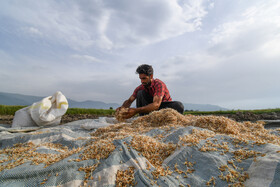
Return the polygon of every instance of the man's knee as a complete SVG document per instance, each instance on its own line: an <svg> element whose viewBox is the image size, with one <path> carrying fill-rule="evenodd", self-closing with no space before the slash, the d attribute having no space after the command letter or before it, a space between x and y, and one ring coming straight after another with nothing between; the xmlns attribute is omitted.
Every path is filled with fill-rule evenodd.
<svg viewBox="0 0 280 187"><path fill-rule="evenodd" d="M184 106L180 101L176 101L176 102L178 106L177 108L179 109L177 111L182 114L183 114L184 110Z"/></svg>
<svg viewBox="0 0 280 187"><path fill-rule="evenodd" d="M162 103L159 109L166 108L171 108L177 111L182 114L183 114L184 110L184 106L181 102L177 101L171 101L169 102L162 102Z"/></svg>

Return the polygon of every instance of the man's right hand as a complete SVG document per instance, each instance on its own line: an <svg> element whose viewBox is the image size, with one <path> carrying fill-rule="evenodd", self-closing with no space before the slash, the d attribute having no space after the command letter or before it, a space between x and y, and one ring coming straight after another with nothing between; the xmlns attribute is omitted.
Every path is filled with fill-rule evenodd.
<svg viewBox="0 0 280 187"><path fill-rule="evenodd" d="M123 117L126 119L128 119L132 117L137 114L137 109L135 108L129 108L128 111L123 113Z"/></svg>
<svg viewBox="0 0 280 187"><path fill-rule="evenodd" d="M116 109L116 113L117 112L123 107L119 107Z"/></svg>

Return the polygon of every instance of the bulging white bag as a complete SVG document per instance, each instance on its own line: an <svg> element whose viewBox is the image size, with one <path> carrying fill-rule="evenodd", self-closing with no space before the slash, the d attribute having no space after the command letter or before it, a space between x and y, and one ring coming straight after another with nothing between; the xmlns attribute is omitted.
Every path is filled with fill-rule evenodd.
<svg viewBox="0 0 280 187"><path fill-rule="evenodd" d="M29 107L26 107L16 111L13 119L12 128L21 127L38 127L36 123L32 120L29 110Z"/></svg>
<svg viewBox="0 0 280 187"><path fill-rule="evenodd" d="M59 91L58 91L52 96L50 96L43 99L39 102L33 103L31 107L30 105L29 111L33 120L38 126L42 126L57 125L61 122L61 118L66 112L68 108L68 103L66 97Z"/></svg>
<svg viewBox="0 0 280 187"><path fill-rule="evenodd" d="M48 126L59 125L61 118L66 112L68 108L68 103L66 97L59 91L52 96L47 97L38 102L33 103L30 107L26 107L16 112L13 121L12 127L21 127Z"/></svg>

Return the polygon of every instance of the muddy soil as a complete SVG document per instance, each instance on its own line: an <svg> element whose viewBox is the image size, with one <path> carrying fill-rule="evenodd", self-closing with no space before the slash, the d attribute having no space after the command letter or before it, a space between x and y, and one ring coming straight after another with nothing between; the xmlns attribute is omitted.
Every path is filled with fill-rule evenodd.
<svg viewBox="0 0 280 187"><path fill-rule="evenodd" d="M256 114L249 112L238 112L235 114L226 114L222 116L224 116L239 122L245 121L249 121L253 122L261 120L280 120L280 113L273 112L269 113Z"/></svg>
<svg viewBox="0 0 280 187"><path fill-rule="evenodd" d="M68 114L70 115L63 115L62 119L61 120L61 124L67 123L69 122L85 119L95 119L101 116L89 114L74 114L76 115L70 114L72 115ZM11 126L13 119L14 115L0 115L0 124L10 124Z"/></svg>

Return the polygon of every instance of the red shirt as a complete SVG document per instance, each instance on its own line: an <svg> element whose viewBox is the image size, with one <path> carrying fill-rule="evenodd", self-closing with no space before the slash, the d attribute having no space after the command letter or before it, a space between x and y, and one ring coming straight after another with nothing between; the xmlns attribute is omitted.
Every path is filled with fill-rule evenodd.
<svg viewBox="0 0 280 187"><path fill-rule="evenodd" d="M137 92L140 90L145 90L150 95L154 97L155 96L163 96L162 102L171 101L172 101L172 99L165 83L158 79L153 79L151 82L151 83L150 87L147 88L143 85L142 84L137 87L134 91L132 95L133 96L136 98L137 96Z"/></svg>

